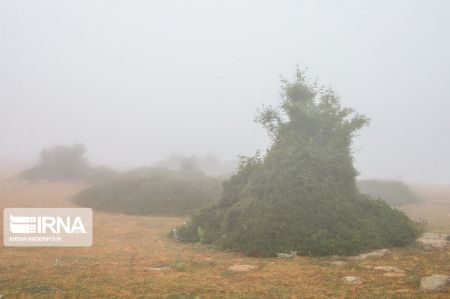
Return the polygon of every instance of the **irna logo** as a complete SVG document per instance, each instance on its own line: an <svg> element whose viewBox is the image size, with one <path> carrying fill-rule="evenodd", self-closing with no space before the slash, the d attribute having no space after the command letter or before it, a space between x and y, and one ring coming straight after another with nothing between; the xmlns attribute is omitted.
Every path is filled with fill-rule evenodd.
<svg viewBox="0 0 450 299"><path fill-rule="evenodd" d="M92 246L92 210L84 208L8 208L4 210L4 246L40 246L44 247L51 246L51 247L58 246L70 247L81 246Z"/></svg>
<svg viewBox="0 0 450 299"><path fill-rule="evenodd" d="M44 234L49 233L58 234L62 232L71 234L76 233L81 233L85 234L86 230L80 216L72 217L68 216L64 217L42 216L33 217L25 216L16 216L10 215L10 232L14 234Z"/></svg>

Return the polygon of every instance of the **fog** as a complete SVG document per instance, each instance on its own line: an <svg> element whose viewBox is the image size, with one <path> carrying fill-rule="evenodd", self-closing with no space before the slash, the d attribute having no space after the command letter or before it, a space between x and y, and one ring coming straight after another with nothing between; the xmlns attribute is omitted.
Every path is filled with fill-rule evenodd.
<svg viewBox="0 0 450 299"><path fill-rule="evenodd" d="M43 147L55 144L84 143L93 163L123 168L149 164L177 152L200 155L214 153L225 161L267 147L268 139L264 129L252 121L256 111L262 104L275 105L279 102L280 75L290 79L296 67L307 68L310 77L336 90L341 96L342 104L370 117L370 126L362 130L354 145L356 165L362 177L393 178L416 182L450 183L450 122L448 117L450 108L450 2L446 1L97 1L0 1L0 159L35 160Z"/></svg>

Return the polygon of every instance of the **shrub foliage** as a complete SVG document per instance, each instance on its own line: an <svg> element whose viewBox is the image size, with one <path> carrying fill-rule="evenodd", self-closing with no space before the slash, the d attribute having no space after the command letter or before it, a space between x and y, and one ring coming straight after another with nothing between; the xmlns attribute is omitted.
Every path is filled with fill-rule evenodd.
<svg viewBox="0 0 450 299"><path fill-rule="evenodd" d="M182 216L194 211L196 209L210 205L218 201L222 191L221 181L215 178L209 177L198 171L194 170L171 171L166 169L157 169L141 168L129 172L123 175L118 179L83 190L74 197L74 200L77 204L99 210L132 214L147 215L165 215Z"/></svg>
<svg viewBox="0 0 450 299"><path fill-rule="evenodd" d="M40 154L40 160L38 164L31 168L23 171L19 174L19 179L23 179L32 181L37 180L47 180L51 181L66 180L86 181L92 183L98 183L110 180L117 176L116 172L106 167L102 166L93 168L87 160L85 147L81 144L76 144L72 145L57 145L42 150Z"/></svg>
<svg viewBox="0 0 450 299"><path fill-rule="evenodd" d="M355 254L363 251L385 247L406 245L417 238L418 231L414 223L401 212L393 209L380 200L374 200L358 191L355 178L358 172L354 169L351 149L352 139L358 130L368 123L368 119L350 109L341 107L337 96L333 91L308 82L301 71L297 71L293 82L282 81L282 102L278 109L267 107L261 110L256 118L267 130L273 141L263 158L258 154L253 157L243 157L237 174L224 184L223 194L219 203L195 214L186 225L177 230L177 238L183 241L209 243L224 249L230 249L256 256L274 256L278 253L296 251L301 255Z"/></svg>
<svg viewBox="0 0 450 299"><path fill-rule="evenodd" d="M399 206L403 204L414 203L420 201L419 197L409 188L409 186L400 181L384 180L362 180L357 182L358 187L362 192L367 194L375 198L378 198L386 202L392 206Z"/></svg>

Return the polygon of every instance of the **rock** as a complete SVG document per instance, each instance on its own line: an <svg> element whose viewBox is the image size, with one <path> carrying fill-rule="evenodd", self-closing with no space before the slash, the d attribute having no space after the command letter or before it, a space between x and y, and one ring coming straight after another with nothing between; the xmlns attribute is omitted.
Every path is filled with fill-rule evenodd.
<svg viewBox="0 0 450 299"><path fill-rule="evenodd" d="M383 274L384 277L388 277L392 278L403 277L407 275L405 273L393 272L388 272Z"/></svg>
<svg viewBox="0 0 450 299"><path fill-rule="evenodd" d="M404 273L405 271L396 267L390 266L378 266L373 268L373 269L378 270L379 270L387 272L400 273Z"/></svg>
<svg viewBox="0 0 450 299"><path fill-rule="evenodd" d="M251 265L234 265L228 268L228 270L235 272L246 272L248 271L257 269L257 266Z"/></svg>
<svg viewBox="0 0 450 299"><path fill-rule="evenodd" d="M445 234L429 233L425 233L416 241L426 246L431 247L439 248L443 248L450 244L450 241L446 240L447 235Z"/></svg>
<svg viewBox="0 0 450 299"><path fill-rule="evenodd" d="M447 289L446 288L450 285L450 276L446 275L438 274L433 274L433 275L425 277L422 278L420 284L421 289L428 290L437 290L435 291Z"/></svg>
<svg viewBox="0 0 450 299"><path fill-rule="evenodd" d="M345 276L341 279L345 282L344 283L352 285L358 285L362 284L363 280L362 278L355 276Z"/></svg>
<svg viewBox="0 0 450 299"><path fill-rule="evenodd" d="M399 268L392 266L377 266L372 269L382 271L387 272L383 274L384 277L395 278L402 277L406 276L405 271Z"/></svg>
<svg viewBox="0 0 450 299"><path fill-rule="evenodd" d="M297 251L289 251L291 252L283 253L276 253L277 257L277 258L284 259L288 259L292 258L297 257Z"/></svg>
<svg viewBox="0 0 450 299"><path fill-rule="evenodd" d="M363 260L370 257L380 257L385 255L388 253L390 253L390 250L388 249L381 249L379 250L378 250L371 252L352 257L355 260Z"/></svg>
<svg viewBox="0 0 450 299"><path fill-rule="evenodd" d="M347 264L347 262L343 261L339 261L340 260L336 261L333 261L329 263L336 266L342 266Z"/></svg>

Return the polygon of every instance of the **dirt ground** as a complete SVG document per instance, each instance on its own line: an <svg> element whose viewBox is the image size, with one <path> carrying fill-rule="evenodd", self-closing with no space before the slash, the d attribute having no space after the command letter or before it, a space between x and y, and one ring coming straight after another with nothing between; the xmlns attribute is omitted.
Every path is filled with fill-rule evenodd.
<svg viewBox="0 0 450 299"><path fill-rule="evenodd" d="M356 261L344 257L336 259L343 261L342 265L333 264L336 258L297 257L290 259L257 259L230 252L222 252L208 246L195 244L181 244L167 238L167 232L186 221L180 218L132 216L94 212L94 244L90 248L0 248L0 298L7 298L233 298L450 298L450 291L440 292L425 292L420 290L419 283L421 277L437 273L450 275L450 249L425 249L418 245L393 250L385 256ZM83 184L71 183L33 183L19 182L11 178L0 180L0 205L2 209L8 207L72 207L71 196L87 186ZM405 211L414 218L428 218L430 230L450 233L450 188L436 192L422 187L423 195L428 196L424 202L404 207ZM383 271L372 269L376 266L393 266L403 269L407 275L400 277L385 277ZM228 267L239 264L254 265L258 268L247 272L231 272ZM345 276L358 276L364 280L360 285L346 285L341 278Z"/></svg>

